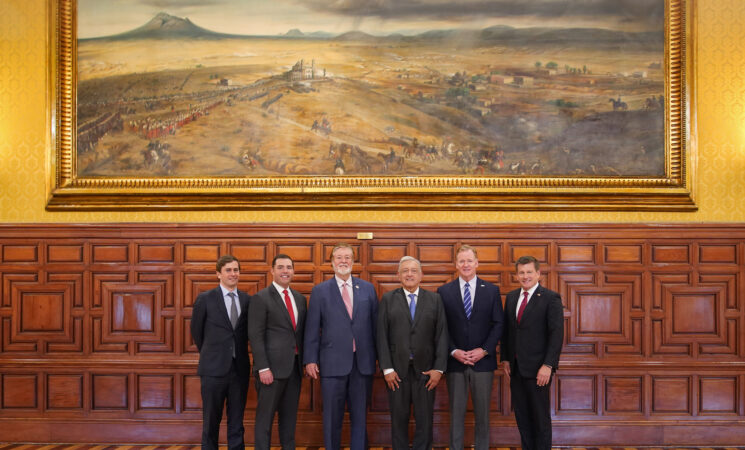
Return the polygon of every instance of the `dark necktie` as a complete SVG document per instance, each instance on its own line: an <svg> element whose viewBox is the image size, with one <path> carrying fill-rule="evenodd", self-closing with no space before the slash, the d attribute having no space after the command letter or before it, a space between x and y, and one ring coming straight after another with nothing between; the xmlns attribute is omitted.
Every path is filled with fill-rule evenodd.
<svg viewBox="0 0 745 450"><path fill-rule="evenodd" d="M232 325L232 326L235 330L238 320L238 311L236 302L235 293L231 292L230 291L227 295L231 298L230 317L230 321Z"/></svg>
<svg viewBox="0 0 745 450"><path fill-rule="evenodd" d="M517 320L518 324L520 323L522 316L528 302L528 292L524 292L524 298L522 302L518 311Z"/></svg>
<svg viewBox="0 0 745 450"><path fill-rule="evenodd" d="M465 283L464 287L463 300L466 317L467 317L469 320L472 312L472 303L470 291L470 287L469 283Z"/></svg>

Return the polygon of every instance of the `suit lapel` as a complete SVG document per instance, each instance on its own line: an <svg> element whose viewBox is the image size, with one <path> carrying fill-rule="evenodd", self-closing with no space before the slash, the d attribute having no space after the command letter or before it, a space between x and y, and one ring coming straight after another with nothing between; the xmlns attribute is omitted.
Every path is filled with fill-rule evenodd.
<svg viewBox="0 0 745 450"><path fill-rule="evenodd" d="M506 312L508 316L508 320L516 325L517 325L516 320L516 312L518 297L519 299L520 290L516 290L513 294L508 294L506 301L505 308Z"/></svg>
<svg viewBox="0 0 745 450"><path fill-rule="evenodd" d="M296 323L297 324L296 329L300 329L305 317L306 306L303 301L300 301L301 295L297 290L291 289L295 302L297 308L297 312Z"/></svg>
<svg viewBox="0 0 745 450"><path fill-rule="evenodd" d="M449 297L453 299L452 301L459 302L459 305L455 305L460 312L461 317L465 321L469 321L465 313L465 309L462 290L460 287L460 279L456 278L451 284L450 288L450 293Z"/></svg>
<svg viewBox="0 0 745 450"><path fill-rule="evenodd" d="M345 304L335 277L333 277L329 286L330 290L331 290L330 297L337 306L339 308L343 311L343 315L351 321L352 319L350 318ZM353 284L350 290L350 295L352 296L353 312L352 316L354 316L354 296L352 291L354 288ZM353 277L350 277L350 283L353 282Z"/></svg>
<svg viewBox="0 0 745 450"><path fill-rule="evenodd" d="M422 315L422 309L427 305L427 300L425 299L426 295L420 286L419 293L417 297L415 316L412 324L412 328L416 326L420 319Z"/></svg>
<svg viewBox="0 0 745 450"><path fill-rule="evenodd" d="M530 314L539 307L540 303L542 300L542 287L539 285L533 293L533 295L529 297L528 303L523 313L522 320L524 320L528 317L530 317Z"/></svg>
<svg viewBox="0 0 745 450"><path fill-rule="evenodd" d="M217 305L218 310L220 311L225 321L227 326L231 329L233 328L230 319L228 311L226 307L221 287L219 286L214 290L213 298Z"/></svg>
<svg viewBox="0 0 745 450"><path fill-rule="evenodd" d="M280 313L286 318L287 323L290 328L292 328L292 322L285 302L282 297L277 290L272 284L269 289L269 293L276 307L280 309Z"/></svg>

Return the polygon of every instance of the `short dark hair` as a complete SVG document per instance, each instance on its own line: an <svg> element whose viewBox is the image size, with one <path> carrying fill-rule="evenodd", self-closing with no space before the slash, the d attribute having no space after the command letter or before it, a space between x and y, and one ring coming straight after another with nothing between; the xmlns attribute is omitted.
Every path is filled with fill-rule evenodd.
<svg viewBox="0 0 745 450"><path fill-rule="evenodd" d="M216 271L221 273L221 269L227 264L233 262L238 262L239 268L240 271L240 263L238 259L231 255L227 254L222 256L217 260L216 267Z"/></svg>
<svg viewBox="0 0 745 450"><path fill-rule="evenodd" d="M532 256L527 255L519 257L515 265L516 270L517 270L519 265L526 265L528 264L533 263L534 267L536 271L540 270L540 264L538 260L534 257Z"/></svg>
<svg viewBox="0 0 745 450"><path fill-rule="evenodd" d="M271 267L274 267L278 259L289 259L294 267L294 262L290 256L285 254L277 254L273 259L271 265Z"/></svg>

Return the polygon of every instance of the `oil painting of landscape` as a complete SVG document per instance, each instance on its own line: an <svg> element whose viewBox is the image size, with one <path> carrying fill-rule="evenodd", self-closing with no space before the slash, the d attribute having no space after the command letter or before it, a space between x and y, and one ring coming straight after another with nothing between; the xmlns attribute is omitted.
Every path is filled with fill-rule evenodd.
<svg viewBox="0 0 745 450"><path fill-rule="evenodd" d="M198 0L78 0L77 9L76 177L123 177L127 178L337 176L610 177L665 177L665 0L379 0Z"/></svg>

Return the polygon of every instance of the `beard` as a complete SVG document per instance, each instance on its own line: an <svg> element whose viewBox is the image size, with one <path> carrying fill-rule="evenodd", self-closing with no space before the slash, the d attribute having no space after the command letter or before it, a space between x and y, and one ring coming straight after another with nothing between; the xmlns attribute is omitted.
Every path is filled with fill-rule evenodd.
<svg viewBox="0 0 745 450"><path fill-rule="evenodd" d="M346 276L350 274L352 270L351 266L342 267L334 266L334 270L336 274L343 276Z"/></svg>

